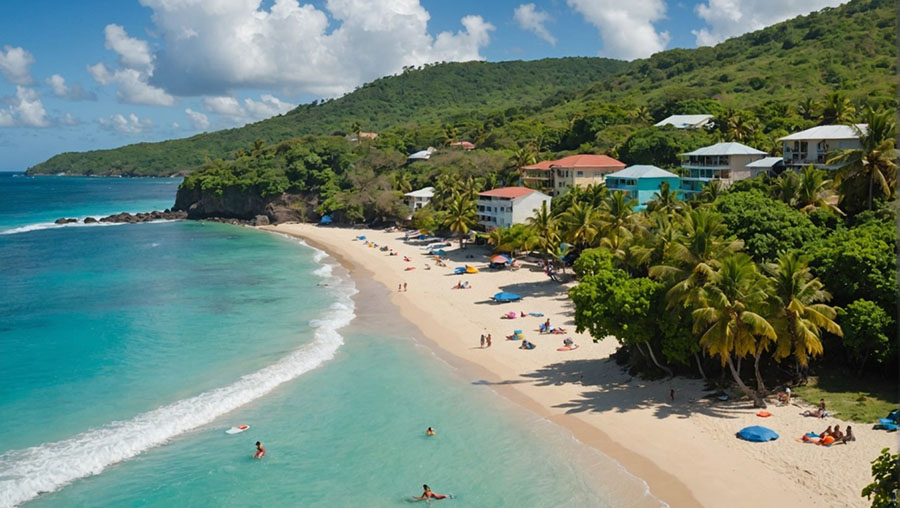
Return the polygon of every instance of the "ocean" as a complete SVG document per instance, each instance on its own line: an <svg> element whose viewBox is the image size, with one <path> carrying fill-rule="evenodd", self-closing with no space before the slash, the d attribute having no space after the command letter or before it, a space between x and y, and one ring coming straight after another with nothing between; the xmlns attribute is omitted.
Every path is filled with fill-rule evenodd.
<svg viewBox="0 0 900 508"><path fill-rule="evenodd" d="M369 281L354 281L331 257L297 240L237 226L187 221L118 225L54 225L54 219L167 209L173 202L178 180L39 177L0 176L0 409L6 424L0 436L0 506L407 506L425 483L455 498L438 503L454 506L657 506L644 484L607 457L577 442L569 432L510 402L442 360L417 341L418 332L385 302L386 290ZM256 440L268 449L264 460L252 460ZM242 423L251 429L230 436L224 431ZM437 436L425 436L427 426L435 427Z"/></svg>

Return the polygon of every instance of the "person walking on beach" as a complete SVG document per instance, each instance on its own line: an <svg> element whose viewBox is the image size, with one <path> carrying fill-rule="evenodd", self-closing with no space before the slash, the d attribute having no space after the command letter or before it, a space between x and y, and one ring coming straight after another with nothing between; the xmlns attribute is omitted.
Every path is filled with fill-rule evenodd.
<svg viewBox="0 0 900 508"><path fill-rule="evenodd" d="M490 348L492 343L492 338L490 333L489 333L486 338L487 347Z"/></svg>
<svg viewBox="0 0 900 508"><path fill-rule="evenodd" d="M480 347L483 348L485 347L486 337L487 336L483 333L481 334L480 343Z"/></svg>
<svg viewBox="0 0 900 508"><path fill-rule="evenodd" d="M401 292L402 290L402 284L399 284L398 282L398 292Z"/></svg>
<svg viewBox="0 0 900 508"><path fill-rule="evenodd" d="M406 292L407 290L407 284L405 281L403 284L403 291Z"/></svg>

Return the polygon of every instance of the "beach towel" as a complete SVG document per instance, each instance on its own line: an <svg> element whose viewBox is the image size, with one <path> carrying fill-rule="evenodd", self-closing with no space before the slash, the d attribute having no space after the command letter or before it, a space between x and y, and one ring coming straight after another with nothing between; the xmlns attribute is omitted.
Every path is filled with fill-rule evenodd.
<svg viewBox="0 0 900 508"><path fill-rule="evenodd" d="M571 345L573 346L565 346L558 348L557 347L557 351L565 352L566 351L572 351L578 349L579 346L576 344Z"/></svg>
<svg viewBox="0 0 900 508"><path fill-rule="evenodd" d="M545 315L542 313L535 313L531 312L527 315L534 317L542 317Z"/></svg>
<svg viewBox="0 0 900 508"><path fill-rule="evenodd" d="M759 417L771 417L772 415L773 414L767 411L759 411L756 415Z"/></svg>

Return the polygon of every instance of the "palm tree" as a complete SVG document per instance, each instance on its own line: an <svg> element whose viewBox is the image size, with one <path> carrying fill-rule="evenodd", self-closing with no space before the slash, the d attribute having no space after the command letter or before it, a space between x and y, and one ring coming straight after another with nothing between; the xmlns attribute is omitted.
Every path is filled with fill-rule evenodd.
<svg viewBox="0 0 900 508"><path fill-rule="evenodd" d="M433 197L431 201L436 209L440 210L445 208L452 199L459 191L460 182L455 176L448 172L440 174L435 180Z"/></svg>
<svg viewBox="0 0 900 508"><path fill-rule="evenodd" d="M453 142L456 138L458 134L456 127L450 124L444 124L443 129L443 139L444 145L448 145Z"/></svg>
<svg viewBox="0 0 900 508"><path fill-rule="evenodd" d="M541 203L541 208L536 210L534 215L526 219L527 223L533 231L537 238L537 245L545 255L549 255L550 251L559 244L558 221L551 212L546 201Z"/></svg>
<svg viewBox="0 0 900 508"><path fill-rule="evenodd" d="M825 178L825 173L809 165L803 169L800 175L793 204L803 212L808 213L819 209L828 210L839 215L845 215L832 201L835 194L833 187L833 180Z"/></svg>
<svg viewBox="0 0 900 508"><path fill-rule="evenodd" d="M447 216L443 225L460 238L460 248L464 248L464 239L476 222L476 206L474 202L459 194L455 194L448 204L447 211Z"/></svg>
<svg viewBox="0 0 900 508"><path fill-rule="evenodd" d="M614 235L625 240L631 238L633 231L637 228L638 224L639 215L635 214L634 209L637 203L637 200L630 198L622 191L616 191L602 202L599 209L599 220L603 235Z"/></svg>
<svg viewBox="0 0 900 508"><path fill-rule="evenodd" d="M684 203L679 199L677 189L671 189L669 182L665 181L660 186L659 190L654 194L652 199L647 204L647 211L659 211L664 213L670 210L679 210Z"/></svg>
<svg viewBox="0 0 900 508"><path fill-rule="evenodd" d="M837 313L836 309L824 303L830 300L831 296L824 288L822 282L811 273L807 258L794 253L781 253L775 262L763 266L770 276L772 291L772 298L776 309L771 321L778 335L775 351L775 359L780 360L792 354L796 360L798 375L808 363L809 357L821 355L823 351L821 336L823 329L837 336L842 336L842 330L834 320Z"/></svg>
<svg viewBox="0 0 900 508"><path fill-rule="evenodd" d="M726 127L726 134L729 141L736 141L741 142L747 140L752 137L756 129L756 125L755 118L751 117L749 113L741 111L729 118Z"/></svg>
<svg viewBox="0 0 900 508"><path fill-rule="evenodd" d="M361 141L361 125L358 121L354 121L351 125L351 132L355 134L356 138L358 145Z"/></svg>
<svg viewBox="0 0 900 508"><path fill-rule="evenodd" d="M678 237L678 232L670 218L676 219L680 218L678 214L666 212L650 212L649 217L649 226L641 231L640 239L631 246L631 254L637 266L654 266L662 262L671 245Z"/></svg>
<svg viewBox="0 0 900 508"><path fill-rule="evenodd" d="M633 111L632 116L633 120L639 123L653 123L653 118L649 109L646 105L642 105L637 108Z"/></svg>
<svg viewBox="0 0 900 508"><path fill-rule="evenodd" d="M844 96L842 92L835 92L826 96L822 110L822 124L826 125L845 124L851 121L856 110L850 99Z"/></svg>
<svg viewBox="0 0 900 508"><path fill-rule="evenodd" d="M798 113L806 120L811 120L817 117L818 115L817 111L820 105L813 98L807 97L799 104L798 109Z"/></svg>
<svg viewBox="0 0 900 508"><path fill-rule="evenodd" d="M650 267L649 273L651 277L668 280L673 283L666 296L668 307L673 308L679 304L688 307L694 301L699 290L709 282L723 259L730 256L744 246L740 240L726 240L727 230L721 216L708 208L703 207L692 210L686 214L681 224L682 231L669 245L666 255L669 262Z"/></svg>
<svg viewBox="0 0 900 508"><path fill-rule="evenodd" d="M583 204L579 202L574 202L559 218L565 232L565 236L569 243L574 245L580 249L590 247L599 232L599 227L598 214L596 209L590 205Z"/></svg>
<svg viewBox="0 0 900 508"><path fill-rule="evenodd" d="M514 152L510 160L510 164L513 168L520 169L524 166L535 164L537 162L536 157L537 155L535 147L531 142L523 145Z"/></svg>
<svg viewBox="0 0 900 508"><path fill-rule="evenodd" d="M784 172L776 178L772 191L773 197L778 200L793 206L797 198L797 194L799 185L799 178L795 171L789 170Z"/></svg>
<svg viewBox="0 0 900 508"><path fill-rule="evenodd" d="M412 186L407 174L404 172L397 172L393 174L394 186L395 189L403 193L407 193L412 190Z"/></svg>
<svg viewBox="0 0 900 508"><path fill-rule="evenodd" d="M715 179L708 181L699 194L697 194L697 199L702 202L707 203L712 203L721 195L724 190L724 188L720 180Z"/></svg>
<svg viewBox="0 0 900 508"><path fill-rule="evenodd" d="M750 355L758 357L768 344L776 339L775 329L759 312L766 303L767 297L761 276L751 258L742 252L722 259L720 268L713 273L711 278L698 294L697 307L692 313L695 333L700 333L700 345L705 347L710 355L720 357L723 367L727 365L736 383L745 394L752 399L757 407L767 407L759 393L752 390L743 383L733 361L734 357L740 358ZM756 361L758 389L764 389Z"/></svg>
<svg viewBox="0 0 900 508"><path fill-rule="evenodd" d="M896 176L898 152L895 147L896 122L892 113L886 110L875 110L870 107L865 110L863 118L867 124L865 129L855 124L851 126L859 138L861 148L843 150L826 162L830 164L847 164L838 172L836 183L864 178L868 180L868 209L872 209L874 189L876 184L885 197L892 197L896 182Z"/></svg>

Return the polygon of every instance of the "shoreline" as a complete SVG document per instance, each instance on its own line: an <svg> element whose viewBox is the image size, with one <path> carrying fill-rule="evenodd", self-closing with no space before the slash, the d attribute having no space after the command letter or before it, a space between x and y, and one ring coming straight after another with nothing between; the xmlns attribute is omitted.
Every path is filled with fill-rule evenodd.
<svg viewBox="0 0 900 508"><path fill-rule="evenodd" d="M484 258L461 259L459 254L480 254L477 248L452 252L449 267L424 270L420 246L402 243L402 233L346 228L318 228L313 225L278 225L258 228L298 238L334 257L353 277L373 280L384 287L401 316L422 333L423 344L447 362L519 406L567 429L579 443L592 447L620 464L625 471L645 482L654 497L672 506L757 506L761 502L776 505L865 506L859 482L868 477L868 463L882 446L897 448L895 439L868 429L856 430L862 442L840 448L841 453L793 442L793 434L802 435L806 428L835 424L796 418L795 407L773 408L772 424L789 424L791 430L779 429L783 439L765 445L735 440L733 432L746 425L764 424L746 402L712 403L702 398L706 393L699 381L679 378L654 382L631 378L608 358L617 345L610 339L594 344L586 334L567 333L582 346L579 350L559 354L552 345L558 336L537 335L525 329L526 337L539 345L538 351L519 351L501 337L505 330L539 324L526 318L510 323L497 319L502 311L551 311L546 315L566 327L572 326L565 286L548 285L543 274L501 271L454 278L447 272L462 263L484 266ZM510 286L527 297L520 306L500 307L478 299ZM362 233L381 245L388 244L411 258L409 264L351 240ZM482 328L496 336L493 349L484 350L475 345ZM478 291L450 291L448 286L462 279L471 280ZM414 281L408 292L394 292L393 286L405 280ZM821 453L840 454L832 464ZM676 390L677 400L668 402L669 389ZM420 270L404 271L413 264Z"/></svg>

